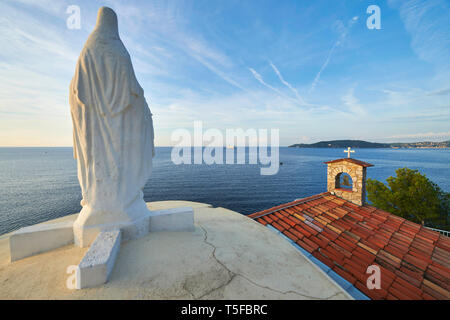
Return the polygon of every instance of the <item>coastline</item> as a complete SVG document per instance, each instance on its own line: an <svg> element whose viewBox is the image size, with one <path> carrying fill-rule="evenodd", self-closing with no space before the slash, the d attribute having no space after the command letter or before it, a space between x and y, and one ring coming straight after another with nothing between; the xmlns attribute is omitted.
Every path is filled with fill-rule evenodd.
<svg viewBox="0 0 450 320"><path fill-rule="evenodd" d="M156 147L156 154L154 160L154 173L149 184L144 189L145 201L160 201L178 199L201 202L223 207L244 214L248 214L313 194L323 192L326 179L323 162L347 156L343 149L317 148L296 148L280 147L279 152L280 160L283 164L277 174L268 178L260 175L260 166L248 164L236 165L175 165L171 160L171 147ZM0 237L4 234L23 227L80 211L81 192L77 178L76 165L71 148L0 148L0 206ZM415 150L409 149L375 148L371 149L361 148L351 155L376 166L369 172L368 178L384 181L395 174L395 170L405 166L411 169L417 169L445 191L450 193L450 181L448 175L442 174L450 169L448 160L450 149L425 149ZM160 188L153 188L151 184L158 184Z"/></svg>

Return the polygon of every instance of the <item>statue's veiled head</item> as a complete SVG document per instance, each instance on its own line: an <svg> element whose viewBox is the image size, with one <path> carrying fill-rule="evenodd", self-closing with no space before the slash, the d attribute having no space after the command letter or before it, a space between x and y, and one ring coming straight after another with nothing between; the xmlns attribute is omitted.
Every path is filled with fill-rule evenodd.
<svg viewBox="0 0 450 320"><path fill-rule="evenodd" d="M116 13L110 8L104 6L99 9L97 17L97 21L96 26L94 30L98 32L104 33L108 33L112 35L118 36L118 22Z"/></svg>

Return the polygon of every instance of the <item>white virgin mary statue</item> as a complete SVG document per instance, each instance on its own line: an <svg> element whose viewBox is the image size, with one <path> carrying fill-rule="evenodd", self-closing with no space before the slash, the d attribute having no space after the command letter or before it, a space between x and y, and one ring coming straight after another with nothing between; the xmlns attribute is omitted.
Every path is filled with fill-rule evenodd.
<svg viewBox="0 0 450 320"><path fill-rule="evenodd" d="M78 177L82 192L82 209L74 225L75 242L81 246L88 246L100 231L121 228L124 236L130 238L136 237L140 234L148 232L148 216L149 212L143 199L143 188L151 173L154 150L154 137L152 115L145 100L143 91L136 78L129 54L119 37L117 17L114 11L107 7L101 7L98 13L97 24L86 43L77 62L75 74L71 82L69 98L73 127L74 156L77 160L78 170Z"/></svg>

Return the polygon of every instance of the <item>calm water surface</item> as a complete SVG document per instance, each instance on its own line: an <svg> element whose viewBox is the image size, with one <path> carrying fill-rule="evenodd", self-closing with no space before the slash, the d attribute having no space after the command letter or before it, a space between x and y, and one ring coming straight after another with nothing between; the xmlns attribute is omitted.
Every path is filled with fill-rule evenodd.
<svg viewBox="0 0 450 320"><path fill-rule="evenodd" d="M153 173L144 190L145 201L176 200L185 200L202 202L231 209L246 214L265 209L279 204L326 191L326 165L322 162L344 157L342 149L314 149L280 148L280 160L283 164L276 175L268 176L260 176L260 165L174 165L170 160L171 148L167 147L156 148ZM72 148L0 148L0 235L19 228L80 211L81 191L77 181L76 162L72 156ZM384 181L388 177L394 175L397 168L406 167L417 169L446 191L450 193L450 149L409 149L404 150L382 149L357 149L353 157L376 165L368 169L368 177Z"/></svg>

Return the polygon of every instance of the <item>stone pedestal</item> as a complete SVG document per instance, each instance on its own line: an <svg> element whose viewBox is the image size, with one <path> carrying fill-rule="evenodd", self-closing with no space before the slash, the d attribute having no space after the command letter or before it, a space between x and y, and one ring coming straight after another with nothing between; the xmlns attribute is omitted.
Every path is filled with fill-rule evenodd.
<svg viewBox="0 0 450 320"><path fill-rule="evenodd" d="M77 289L81 289L85 288L98 286L107 282L109 276L112 271L118 253L120 249L121 237L121 231L119 230L111 231L101 232L96 238L78 266L77 283Z"/></svg>
<svg viewBox="0 0 450 320"><path fill-rule="evenodd" d="M192 207L181 207L179 208L163 210L153 211L150 217L150 232L165 231L194 231L194 212Z"/></svg>
<svg viewBox="0 0 450 320"><path fill-rule="evenodd" d="M74 239L74 235L72 229L72 222L65 222L61 223L44 224L26 227L18 230L11 235L9 239L10 253L10 261L12 262L18 260L63 246L73 243Z"/></svg>
<svg viewBox="0 0 450 320"><path fill-rule="evenodd" d="M77 220L73 225L74 242L77 246L84 247L90 246L99 234L101 232L115 230L121 230L122 234L122 240L125 241L136 239L146 235L149 233L149 225L150 213L138 219L130 222L117 223L103 224L91 226L80 225Z"/></svg>
<svg viewBox="0 0 450 320"><path fill-rule="evenodd" d="M120 223L101 224L88 227L79 223L80 217L75 221L59 223L37 225L23 228L11 234L9 242L11 262L73 243L81 247L91 246L77 268L77 289L97 286L106 282L113 268L116 256L120 248L120 243L139 238L146 235L150 232L175 231L195 231L193 207L181 207L166 210L150 211L146 208L147 213L140 218L130 222Z"/></svg>

